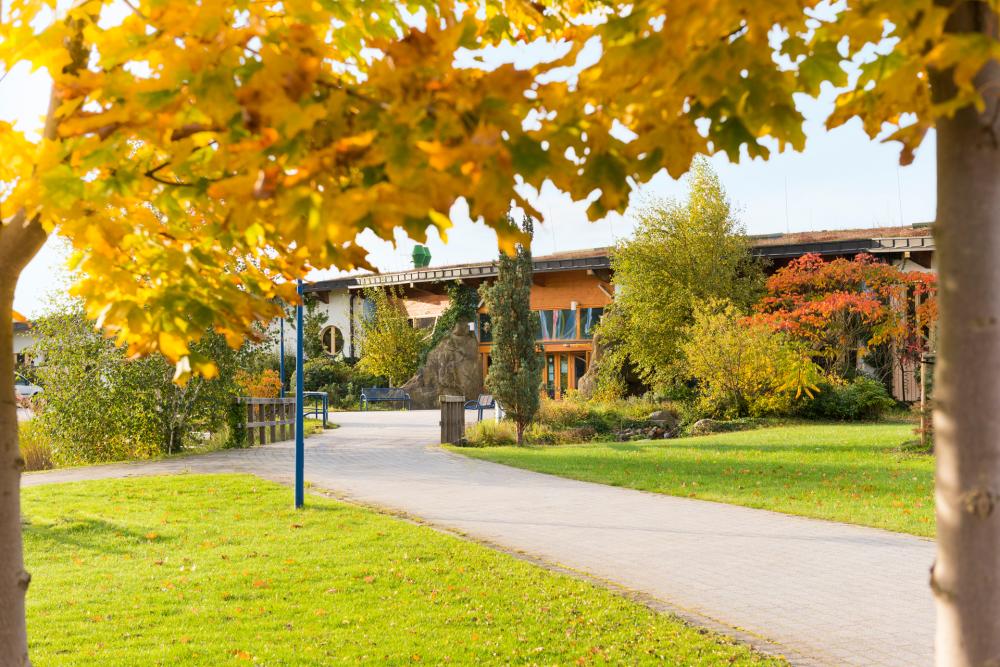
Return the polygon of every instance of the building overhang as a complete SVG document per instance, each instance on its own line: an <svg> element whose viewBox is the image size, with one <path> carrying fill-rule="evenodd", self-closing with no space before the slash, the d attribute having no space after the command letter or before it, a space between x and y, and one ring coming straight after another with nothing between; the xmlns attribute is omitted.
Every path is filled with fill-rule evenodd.
<svg viewBox="0 0 1000 667"><path fill-rule="evenodd" d="M761 258L778 260L789 259L812 253L824 256L851 256L861 253L888 255L895 253L918 252L933 252L935 243L931 234L919 234L910 236L887 236L842 238L788 243L781 243L781 236L751 238L751 253ZM402 286L455 281L479 282L497 277L498 262L492 261L449 266L423 268L387 273L368 274L320 281L303 286L305 293L324 293L336 290L358 290L374 287ZM603 279L610 279L611 267L610 248L570 253L566 257L554 256L537 258L533 262L534 274L541 274L572 271L586 271Z"/></svg>
<svg viewBox="0 0 1000 667"><path fill-rule="evenodd" d="M889 237L852 239L786 244L755 245L751 252L757 256L770 259L791 258L808 254L831 255L855 255L859 253L884 254L911 251L934 251L933 236L917 236L915 237Z"/></svg>
<svg viewBox="0 0 1000 667"><path fill-rule="evenodd" d="M435 268L431 267L390 273L374 274L317 282L303 287L304 292L320 292L338 289L356 290L373 287L404 286L412 284L431 283L462 280L479 281L497 277L498 262L486 262ZM533 261L533 271L537 274L570 271L603 271L610 270L610 258L607 252L594 255L568 258L551 258L541 257Z"/></svg>

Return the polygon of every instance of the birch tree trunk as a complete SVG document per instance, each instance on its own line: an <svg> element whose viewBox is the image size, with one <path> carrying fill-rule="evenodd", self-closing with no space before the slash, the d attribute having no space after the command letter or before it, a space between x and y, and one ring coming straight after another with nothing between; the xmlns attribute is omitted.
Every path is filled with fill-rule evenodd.
<svg viewBox="0 0 1000 667"><path fill-rule="evenodd" d="M934 409L936 472L937 558L930 577L937 608L936 659L939 666L955 667L1000 665L1000 514L996 507L1000 492L1000 136L998 132L1000 65L994 61L979 73L976 84L987 100L983 111L968 107L937 123L937 220L935 226L936 252L939 274L940 332L935 384ZM978 31L997 36L996 16L982 3L961 4L950 20L949 29L958 32ZM946 99L953 91L949 72L933 75L935 99Z"/></svg>

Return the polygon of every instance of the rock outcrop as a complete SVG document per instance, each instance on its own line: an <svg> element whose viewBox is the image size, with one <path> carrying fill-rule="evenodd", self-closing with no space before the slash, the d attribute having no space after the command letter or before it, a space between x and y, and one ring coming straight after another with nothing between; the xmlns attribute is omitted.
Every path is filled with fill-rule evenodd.
<svg viewBox="0 0 1000 667"><path fill-rule="evenodd" d="M476 335L468 330L468 322L459 322L450 334L441 340L428 355L425 365L402 388L408 392L411 398L413 409L434 409L439 407L438 398L443 394L464 396L468 400L475 400L483 390L481 363Z"/></svg>
<svg viewBox="0 0 1000 667"><path fill-rule="evenodd" d="M594 397L597 389L597 380L598 368L606 348L598 333L594 338L594 344L589 367L583 376L579 378L577 389L580 396L588 400Z"/></svg>

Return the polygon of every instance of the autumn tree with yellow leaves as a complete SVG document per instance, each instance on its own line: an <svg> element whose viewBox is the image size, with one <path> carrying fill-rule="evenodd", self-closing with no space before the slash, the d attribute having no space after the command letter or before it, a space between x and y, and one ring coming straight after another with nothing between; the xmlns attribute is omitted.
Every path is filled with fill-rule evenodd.
<svg viewBox="0 0 1000 667"><path fill-rule="evenodd" d="M100 326L135 352L161 352L177 364L177 381L216 370L189 348L211 325L233 344L255 333L253 324L276 315L276 298L296 300L291 281L315 267L365 266L355 235L366 228L387 239L397 225L420 241L430 227L446 232L450 206L460 196L497 231L503 248L512 248L519 234L505 219L512 201L533 210L512 188L516 180L537 187L546 179L578 200L590 196L592 217L624 208L632 182L642 182L662 168L680 177L696 153L759 157L806 142L793 94L817 95L824 84L840 87L829 128L859 116L868 134L900 141L905 164L932 128L936 129L938 172L937 258L940 271L941 331L936 385L938 473L938 559L931 579L938 606L938 658L942 665L985 664L1000 657L1000 584L1000 513L993 511L1000 492L1000 331L1000 262L1000 160L996 0L846 0L835 5L811 0L653 0L642 2L484 0L480 3L299 0L278 3L145 0L5 0L0 11L0 70L27 62L53 77L50 108L41 139L0 124L0 378L12 378L11 305L18 274L55 230L71 241L80 278L74 289ZM18 496L20 469L12 385L0 383L0 662L27 662L23 599L29 579L22 566ZM496 63L516 49L537 49L539 56L529 68ZM599 57L576 60L588 43Z"/></svg>

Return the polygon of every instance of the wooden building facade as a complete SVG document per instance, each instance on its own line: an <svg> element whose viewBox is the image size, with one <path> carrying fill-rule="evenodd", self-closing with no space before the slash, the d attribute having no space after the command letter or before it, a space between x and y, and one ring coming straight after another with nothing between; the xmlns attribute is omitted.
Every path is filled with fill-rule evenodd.
<svg viewBox="0 0 1000 667"><path fill-rule="evenodd" d="M533 259L534 282L531 294L532 316L537 319L538 343L545 357L544 381L547 394L556 398L575 388L592 363L594 348L593 331L613 297L610 248L596 248L537 257ZM365 307L363 289L371 287L393 288L401 297L413 327L431 329L448 305L447 287L455 282L475 288L497 276L497 262L480 262L449 266L416 268L397 272L364 275L319 282L306 286L305 291L314 293L329 306L331 348L342 349L346 356L361 356L355 334ZM852 257L864 251L906 270L933 271L934 242L928 226L901 227L767 235L751 237L753 252L766 260L771 272L806 253L815 253L829 258ZM480 370L484 378L489 367L491 350L490 315L480 304L477 321L472 324L479 342ZM893 393L899 400L914 400L916 368L899 369L892 378Z"/></svg>

